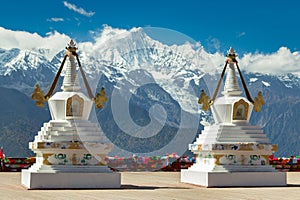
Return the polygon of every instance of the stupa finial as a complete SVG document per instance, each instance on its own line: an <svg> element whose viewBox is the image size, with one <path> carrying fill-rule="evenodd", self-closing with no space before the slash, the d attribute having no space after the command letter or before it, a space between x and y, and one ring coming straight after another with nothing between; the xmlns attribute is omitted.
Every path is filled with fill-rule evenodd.
<svg viewBox="0 0 300 200"><path fill-rule="evenodd" d="M71 40L67 47L65 48L68 50L67 54L69 58L69 62L67 66L65 71L65 75L63 80L63 84L61 88L65 91L78 91L80 88L80 86L77 74L76 65L75 60L77 55L76 50L77 50L75 42L71 39Z"/></svg>
<svg viewBox="0 0 300 200"><path fill-rule="evenodd" d="M65 74L62 87L63 91L70 92L79 91L80 87L77 74L76 65L75 61L77 61L78 66L80 71L87 91L90 98L91 99L95 102L96 106L96 108L101 108L103 107L103 103L107 102L107 98L103 87L101 90L95 97L92 92L81 65L78 55L76 51L77 50L76 43L71 39L69 43L68 43L66 47L67 51L64 57L60 67L55 77L47 94L44 97L44 94L41 90L37 84L36 87L32 95L32 99L36 100L36 105L40 107L43 107L45 102L49 100L49 99L52 95L54 91L59 78L64 66L66 59L69 58L69 62L68 65L65 70Z"/></svg>
<svg viewBox="0 0 300 200"><path fill-rule="evenodd" d="M241 95L242 91L240 89L238 82L238 77L237 79L235 68L239 68L237 66L237 61L236 59L237 55L233 48L231 46L226 55L226 62L229 63L229 68L228 66L227 74L225 82L223 94L227 96L237 96ZM234 66L236 63L236 67Z"/></svg>
<svg viewBox="0 0 300 200"><path fill-rule="evenodd" d="M264 104L264 102L261 91L258 95L254 100L253 100L248 90L247 86L240 69L238 63L237 59L236 59L238 56L235 51L232 47L230 47L226 55L226 61L222 72L216 88L212 98L211 100L202 89L201 94L198 103L202 105L202 109L206 111L209 110L210 106L213 105L218 95L222 80L223 80L227 66L228 66L229 70L228 68L225 84L224 87L224 91L222 92L225 96L230 97L240 96L242 93L239 86L238 82L238 78L236 75L235 68L238 70L239 76L241 80L244 91L248 100L253 104L255 108L253 109L257 112L259 112Z"/></svg>
<svg viewBox="0 0 300 200"><path fill-rule="evenodd" d="M69 42L68 45L66 48L69 52L76 52L77 49L76 44L71 38L70 44Z"/></svg>
<svg viewBox="0 0 300 200"><path fill-rule="evenodd" d="M230 63L237 63L236 57L238 57L238 56L235 51L231 46L230 48L227 52L226 57L227 57L227 61Z"/></svg>

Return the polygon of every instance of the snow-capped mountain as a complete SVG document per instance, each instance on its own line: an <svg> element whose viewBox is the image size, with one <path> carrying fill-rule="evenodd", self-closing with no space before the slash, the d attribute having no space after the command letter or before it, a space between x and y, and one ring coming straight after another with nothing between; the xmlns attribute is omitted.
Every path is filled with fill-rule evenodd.
<svg viewBox="0 0 300 200"><path fill-rule="evenodd" d="M105 45L95 48L88 54L81 54L82 62L85 63L86 71L91 76L96 72L101 72L113 82L122 82L123 79L132 81L131 84L136 85L147 84L147 81L143 82L139 77L134 78L140 81L136 84L134 79L128 77L129 74L136 70L143 70L148 72L153 79L158 84L175 98L175 100L179 102L183 109L190 112L197 112L198 107L194 103L196 98L194 92L189 85L189 83L192 79L198 83L199 79L204 75L203 67L199 61L203 61L206 64L210 56L201 46L194 51L192 44L185 44L181 46L168 46L152 39L144 33L142 29L135 29L130 32L123 33L118 37L112 38L106 41ZM97 65L94 64L96 60Z"/></svg>
<svg viewBox="0 0 300 200"><path fill-rule="evenodd" d="M0 77L1 86L9 87L10 88L14 88L26 93L27 95L31 95L32 86L36 84L37 82L44 86L45 82L47 85L53 78L53 74L57 72L57 67L50 62L43 54L34 51L23 49L14 49L8 50L0 49Z"/></svg>
<svg viewBox="0 0 300 200"><path fill-rule="evenodd" d="M141 126L145 126L153 121L166 122L164 129L170 139L175 137L172 132L174 128L177 133L180 127L191 127L192 131L186 144L192 142L198 130L199 119L204 118L208 121L212 120L210 114L202 112L196 101L202 88L212 96L226 57L220 53L210 54L198 43L187 43L180 45L175 44L170 46L149 37L142 28L134 28L130 30L124 30L116 29L106 26L99 37L95 38L94 42L88 42L78 43L78 52L83 67L94 91L104 84L110 99L108 106L97 115L101 118L109 118L112 125L102 124L102 128L106 128L106 132L116 133L126 130L131 122L121 123L113 122L114 109L119 103L129 107L128 118L132 118L133 122ZM287 120L300 120L300 117L293 119L288 118L297 116L296 111L299 99L300 80L296 73L285 73L275 74L251 72L253 63L262 64L256 60L259 55L246 55L240 59L240 66L243 71L251 93L254 98L258 91L263 91L267 104L261 114L255 113L252 121L265 129L273 141L279 143L280 155L289 154L299 154L300 151L284 146L280 139L283 134L293 137L298 133L291 131L295 127L290 127ZM52 81L64 55L63 48L54 54L52 50L43 47L27 48L0 49L0 86L14 88L30 96L35 84L39 83L42 89L46 92ZM282 120L285 126L280 128L272 129L271 125L274 125L274 121ZM286 49L280 49L275 55L287 54ZM293 109L284 107L284 101L289 101ZM115 142L122 146L123 138L118 137ZM285 117L276 111L278 105L285 114ZM136 152L148 152L138 145ZM190 123L183 123L183 118L189 118ZM138 140L127 138L134 145ZM164 108L152 108L156 104L158 104ZM296 63L299 54L294 54ZM156 148L161 148L162 144L158 144ZM149 149L153 143L149 142ZM288 111L294 113L289 115Z"/></svg>

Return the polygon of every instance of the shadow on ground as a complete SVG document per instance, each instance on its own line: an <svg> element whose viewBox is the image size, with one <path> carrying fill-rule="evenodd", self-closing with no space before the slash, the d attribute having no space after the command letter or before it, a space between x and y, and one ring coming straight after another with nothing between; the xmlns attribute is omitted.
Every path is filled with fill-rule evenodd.
<svg viewBox="0 0 300 200"><path fill-rule="evenodd" d="M150 186L145 186L129 185L121 185L121 188L119 189L132 190L130 189L135 190L149 190L164 189L189 189L191 188L183 187L166 187Z"/></svg>

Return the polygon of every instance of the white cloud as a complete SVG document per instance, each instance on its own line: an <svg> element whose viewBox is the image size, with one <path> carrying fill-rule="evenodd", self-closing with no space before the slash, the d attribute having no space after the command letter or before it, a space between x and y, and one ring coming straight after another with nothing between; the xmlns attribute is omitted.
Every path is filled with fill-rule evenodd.
<svg viewBox="0 0 300 200"><path fill-rule="evenodd" d="M62 2L64 3L64 6L71 10L72 10L80 14L88 17L92 17L95 13L96 12L90 12L92 11L88 12L84 10L85 9L79 7L79 8L74 4L69 3L66 1Z"/></svg>
<svg viewBox="0 0 300 200"><path fill-rule="evenodd" d="M48 59L52 59L53 56L60 51L64 49L67 44L70 40L70 37L64 34L59 33L55 31L53 32L48 33L46 37L41 36L36 33L31 33L23 31L15 31L6 29L2 27L0 27L0 48L5 49L19 48L22 49L36 50L40 48L48 49L49 51L47 55L46 55Z"/></svg>
<svg viewBox="0 0 300 200"><path fill-rule="evenodd" d="M300 52L292 52L286 47L282 47L278 49L278 51L271 54L245 54L240 60L240 62L241 68L248 72L268 74L277 75L291 73L300 76Z"/></svg>
<svg viewBox="0 0 300 200"><path fill-rule="evenodd" d="M239 38L246 35L246 32L241 32L237 34L237 38Z"/></svg>
<svg viewBox="0 0 300 200"><path fill-rule="evenodd" d="M238 56L239 65L241 69L247 72L276 75L281 75L291 73L300 77L300 51L291 52L291 50L286 47L281 47L276 52L268 54L258 53L254 54L250 53ZM49 51L46 58L50 59L58 52L65 49L66 45L70 42L70 37L64 34L59 33L56 31L48 33L44 38L36 33L31 33L23 31L16 31L10 30L0 27L0 48L7 49L16 48L34 50L41 48L48 49ZM89 32L95 37L93 42L86 42L78 43L78 46L81 51L87 53L98 52L100 49L107 48L108 41L114 38L119 38L126 37L139 28L133 28L132 30L118 29L105 25L101 31ZM217 53L207 55L209 59L200 60L201 66L207 67L206 71L210 73L216 71L220 72L224 64L225 56L223 53L215 52ZM116 45L128 45L126 44L113 44ZM196 53L197 51L191 53Z"/></svg>
<svg viewBox="0 0 300 200"><path fill-rule="evenodd" d="M65 20L62 18L49 18L51 19L47 19L47 21L54 22L61 22Z"/></svg>
<svg viewBox="0 0 300 200"><path fill-rule="evenodd" d="M207 39L206 38L207 45L209 50L218 51L220 51L221 43L220 45L220 41L216 38L210 37Z"/></svg>
<svg viewBox="0 0 300 200"><path fill-rule="evenodd" d="M300 77L300 51L291 52L287 47L280 47L276 52L269 54L258 53L254 54L248 53L249 54L240 55L238 58L240 68L246 72L276 75L291 73ZM107 25L104 25L102 31L97 33L93 32L95 43L90 43L92 42L77 44L81 45L81 49L88 51L94 51L96 52L100 49L106 48L107 41L108 41L114 38L116 39L118 38L125 37L137 28L133 28L132 30L127 30L123 29L113 28ZM209 54L209 59L197 61L201 63L201 65L206 67L205 71L208 73L215 73L216 71L221 72L224 65L225 59L225 55L218 51L213 54ZM215 41L214 48L219 48L219 42L216 38L211 38L211 40Z"/></svg>

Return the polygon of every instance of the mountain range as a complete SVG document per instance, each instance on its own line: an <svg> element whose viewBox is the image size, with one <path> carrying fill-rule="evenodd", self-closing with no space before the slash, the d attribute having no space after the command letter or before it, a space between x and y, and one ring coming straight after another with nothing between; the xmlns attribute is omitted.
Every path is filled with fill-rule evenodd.
<svg viewBox="0 0 300 200"><path fill-rule="evenodd" d="M77 43L78 53L85 72L92 89L95 93L104 85L109 100L102 110L93 110L90 120L98 122L108 139L116 145L111 155L161 155L174 152L181 154L187 153L188 144L193 142L196 136L204 128L199 122L203 120L207 123L214 123L210 112L203 112L197 101L202 88L211 96L214 91L225 61L225 56L218 52L213 54L209 53L198 43L190 43L167 45L148 36L142 28L134 28L130 30L123 30L104 27L102 35L95 39L94 43L90 42ZM45 93L47 92L64 56L65 49L53 53L50 48L16 48L0 49L0 77L1 105L0 122L1 126L0 135L0 145L4 147L7 156L21 157L33 155L28 148L28 142L32 141L44 122L48 121L50 117L47 105L41 109L36 107L30 96L37 82ZM251 124L261 126L264 131L273 143L279 146L276 156L300 155L298 132L298 125L300 121L300 115L298 111L300 107L300 78L294 73L273 74L264 72L254 72L247 70L247 66L256 62L250 60L247 65L245 56L239 63L253 99L259 91L263 92L266 104L260 113L252 113ZM60 90L61 78L55 90ZM85 85L81 84L83 93Z"/></svg>

